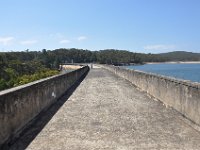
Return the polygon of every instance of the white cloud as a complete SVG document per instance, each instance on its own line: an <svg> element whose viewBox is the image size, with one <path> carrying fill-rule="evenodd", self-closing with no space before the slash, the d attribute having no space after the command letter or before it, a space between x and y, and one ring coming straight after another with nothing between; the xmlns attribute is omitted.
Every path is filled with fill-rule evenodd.
<svg viewBox="0 0 200 150"><path fill-rule="evenodd" d="M174 45L168 45L158 44L156 45L150 45L144 46L144 49L147 50L173 50L177 47Z"/></svg>
<svg viewBox="0 0 200 150"><path fill-rule="evenodd" d="M62 44L66 44L71 43L71 41L66 39L64 40L62 40L58 43Z"/></svg>
<svg viewBox="0 0 200 150"><path fill-rule="evenodd" d="M58 39L64 38L64 35L60 33L54 33L56 34L51 34L49 35L51 38Z"/></svg>
<svg viewBox="0 0 200 150"><path fill-rule="evenodd" d="M77 38L79 40L77 41L82 41L87 39L87 37L85 36L81 36Z"/></svg>
<svg viewBox="0 0 200 150"><path fill-rule="evenodd" d="M20 44L25 45L30 45L35 44L39 41L35 40L24 40L26 41L21 41Z"/></svg>
<svg viewBox="0 0 200 150"><path fill-rule="evenodd" d="M14 37L0 37L0 44L6 45L5 46L10 44L13 39L14 41Z"/></svg>

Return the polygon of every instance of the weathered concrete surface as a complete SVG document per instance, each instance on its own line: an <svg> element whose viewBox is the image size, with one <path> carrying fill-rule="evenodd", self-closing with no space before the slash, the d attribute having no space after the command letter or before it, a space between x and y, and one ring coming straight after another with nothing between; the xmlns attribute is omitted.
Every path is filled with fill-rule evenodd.
<svg viewBox="0 0 200 150"><path fill-rule="evenodd" d="M158 99L167 105L171 106L172 107L191 120L200 126L200 83L196 83L179 79L177 79L165 76L134 70L126 69L127 68L118 67L110 65L105 65L101 66L113 72L123 78L126 79L144 91L148 93L154 97Z"/></svg>
<svg viewBox="0 0 200 150"><path fill-rule="evenodd" d="M43 79L20 86L6 90L0 92L0 149L9 145L10 141L12 141L14 137L18 136L21 132L27 125L31 121L42 111L48 108L54 103L69 89L81 78L88 72L89 68L90 67L86 66L72 72L59 75Z"/></svg>
<svg viewBox="0 0 200 150"><path fill-rule="evenodd" d="M200 133L185 123L183 117L177 112L170 108L166 108L161 102L155 101L136 89L132 84L125 80L116 76L108 71L100 68L98 69L92 69L89 73L85 80L84 80L73 94L54 116L52 119L28 147L29 150L53 150L57 149L62 150L66 149L73 150L77 150L104 149L108 150L115 149L119 150L142 149L200 149Z"/></svg>

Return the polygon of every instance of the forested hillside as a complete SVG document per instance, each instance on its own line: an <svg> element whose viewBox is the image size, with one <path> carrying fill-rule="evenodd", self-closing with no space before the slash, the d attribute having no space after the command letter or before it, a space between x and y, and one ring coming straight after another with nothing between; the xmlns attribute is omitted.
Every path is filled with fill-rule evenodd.
<svg viewBox="0 0 200 150"><path fill-rule="evenodd" d="M98 63L107 64L122 65L137 64L141 64L147 62L155 62L178 61L200 61L200 53L180 52L175 52L159 54L148 54L136 53L124 50L117 50L111 49L105 50L93 51L71 48L73 49L67 49L61 48L63 49L49 50L44 49L41 51L33 51L29 52L28 50L20 52L0 52L0 90L24 84L33 81L59 73L58 68L59 70L59 64L64 63Z"/></svg>
<svg viewBox="0 0 200 150"><path fill-rule="evenodd" d="M39 52L39 56L41 57L37 57L38 52L8 52L10 53L0 53L0 90L2 90L16 86L28 83L37 80L54 75L59 73L59 72L56 67L57 66L50 66L48 65L48 61L47 54Z"/></svg>
<svg viewBox="0 0 200 150"><path fill-rule="evenodd" d="M167 61L200 61L200 53L196 53L181 51L177 51L173 52L165 53L159 54L159 55L167 59Z"/></svg>

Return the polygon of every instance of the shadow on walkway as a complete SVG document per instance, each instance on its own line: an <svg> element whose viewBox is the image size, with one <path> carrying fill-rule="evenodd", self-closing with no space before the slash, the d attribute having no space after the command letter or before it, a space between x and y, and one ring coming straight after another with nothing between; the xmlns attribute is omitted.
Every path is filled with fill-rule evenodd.
<svg viewBox="0 0 200 150"><path fill-rule="evenodd" d="M51 119L61 107L68 99L76 89L86 76L89 73L87 72L84 76L75 83L58 101L53 104L47 109L46 110L41 112L37 117L32 120L29 124L20 134L16 136L6 144L2 147L2 150L22 150L27 148L28 146L34 139L42 130L45 126Z"/></svg>

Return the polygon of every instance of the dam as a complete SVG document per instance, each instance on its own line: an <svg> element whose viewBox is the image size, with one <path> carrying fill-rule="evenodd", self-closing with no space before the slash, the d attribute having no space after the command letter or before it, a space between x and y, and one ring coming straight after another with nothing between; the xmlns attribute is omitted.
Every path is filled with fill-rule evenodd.
<svg viewBox="0 0 200 150"><path fill-rule="evenodd" d="M88 73L86 77L69 97L63 97L63 102L55 113L33 138L29 141L30 135L40 126L32 125L29 129L29 131L25 132L15 142L4 148L11 149L47 150L64 149L74 150L85 149L104 149L108 150L121 149L125 150L136 149L200 149L200 132L198 131L199 117L195 115L191 108L186 109L186 104L190 104L188 107L193 105L186 101L183 108L183 104L179 102L174 103L169 99L164 98L170 96L170 94L163 96L160 92L161 88L164 91L164 82L172 90L173 86L164 79L162 77L160 82L156 77L145 74L146 78L144 78L144 74L140 73L140 78L136 79L137 75L133 77L125 70L120 70L120 68L105 66L95 66ZM199 90L198 85L193 86L186 83L180 84L174 81L173 82L178 88L180 85L187 86L180 89L189 91L189 98L184 98L187 100L194 101L194 105L198 105L194 109L198 116L198 110ZM157 86L158 95L156 95L156 90L149 86L154 83L153 81L159 82L163 87ZM77 78L72 80L76 80L85 73L81 72L81 75L76 74ZM170 97L180 100L175 95L177 92ZM41 117L38 122L42 122L46 119ZM52 111L46 111L47 116ZM152 82L146 83L147 79ZM135 82L129 80L133 78ZM193 94L193 90L189 88L193 88L195 93ZM83 72L87 72L86 68ZM186 93L184 97L187 97Z"/></svg>

